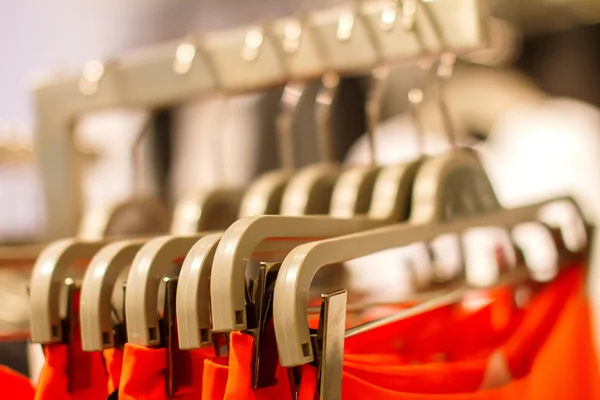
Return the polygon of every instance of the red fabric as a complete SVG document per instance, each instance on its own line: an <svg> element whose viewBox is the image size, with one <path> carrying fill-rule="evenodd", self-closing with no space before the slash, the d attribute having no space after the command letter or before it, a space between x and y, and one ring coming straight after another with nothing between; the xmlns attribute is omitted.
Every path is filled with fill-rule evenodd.
<svg viewBox="0 0 600 400"><path fill-rule="evenodd" d="M0 398L6 399L23 400L33 400L35 395L35 391L29 379L26 377L4 366L0 365Z"/></svg>
<svg viewBox="0 0 600 400"><path fill-rule="evenodd" d="M253 336L239 332L232 332L230 338L230 353L228 358L214 358L205 362L204 381L205 385L202 400L291 400L291 392L287 369L278 366L277 377L277 384L271 387L252 389L252 382Z"/></svg>
<svg viewBox="0 0 600 400"><path fill-rule="evenodd" d="M83 352L80 346L73 344L69 345L63 344L50 344L44 346L45 360L36 390L35 399L40 400L105 400L108 395L107 378L101 354ZM69 361L69 351L70 347L73 354L73 359ZM71 374L67 373L70 368Z"/></svg>
<svg viewBox="0 0 600 400"><path fill-rule="evenodd" d="M59 343L44 345L45 363L42 369L36 391L35 400L75 400L79 399L86 400L105 400L108 395L107 376L101 352L84 352L82 348L81 333L79 322L79 304L80 294L79 290L75 290L70 304L71 310L71 320L73 324L69 337L70 341L68 345Z"/></svg>
<svg viewBox="0 0 600 400"><path fill-rule="evenodd" d="M253 347L253 336L239 332L232 332L230 338L229 371L224 400L268 400L279 399L283 400L291 397L291 392L287 370L281 367L278 368L277 375L277 385L270 387L256 389L252 389L252 369Z"/></svg>
<svg viewBox="0 0 600 400"><path fill-rule="evenodd" d="M559 280L551 285L534 299L517 331L501 348L515 379L497 388L477 391L489 360L485 358L460 361L456 363L432 363L421 366L398 366L391 368L381 365L368 373L364 371L352 371L345 365L342 389L344 400L505 400L512 399L533 400L600 399L600 377L595 350L593 346L589 307L582 295L583 271L575 270L563 275ZM313 380L308 378L301 386L301 400L313 399L316 389ZM440 379L454 393L442 392L432 394L427 385L439 383ZM305 366L303 376L309 376L306 370L315 367ZM426 379L419 383L419 372ZM464 375L455 373L461 370Z"/></svg>
<svg viewBox="0 0 600 400"><path fill-rule="evenodd" d="M108 388L109 394L118 389L121 375L122 371L123 361L123 351L115 348L110 348L112 349L107 349L102 352L108 377Z"/></svg>
<svg viewBox="0 0 600 400"><path fill-rule="evenodd" d="M203 390L201 399L216 400L220 400L224 399L227 385L228 371L228 358L224 357L216 357L205 360L203 379Z"/></svg>
<svg viewBox="0 0 600 400"><path fill-rule="evenodd" d="M150 348L126 343L123 355L123 364L119 389L119 399L146 400L168 399L166 389L165 376L167 364L167 348ZM189 351L183 351L189 363L183 372L189 371L192 375L190 385L179 387L173 398L183 400L199 399L202 393L202 382L204 363L205 359L214 356L211 348Z"/></svg>

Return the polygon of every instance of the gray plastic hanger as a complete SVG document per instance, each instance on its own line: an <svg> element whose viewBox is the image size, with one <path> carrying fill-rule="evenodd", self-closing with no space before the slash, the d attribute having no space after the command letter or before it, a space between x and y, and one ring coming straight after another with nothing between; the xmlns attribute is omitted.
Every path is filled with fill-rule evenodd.
<svg viewBox="0 0 600 400"><path fill-rule="evenodd" d="M87 269L82 283L80 299L80 318L82 347L84 351L98 351L108 348L112 348L114 344L111 298L117 280L123 270L130 265L138 251L149 239L132 239L120 241L106 245L93 257Z"/></svg>
<svg viewBox="0 0 600 400"><path fill-rule="evenodd" d="M410 195L414 177L419 165L418 160L410 163L386 168L381 171L373 189L373 194L367 218L355 217L348 221L328 217L297 219L278 217L266 219L259 218L251 220L247 219L238 221L227 231L217 249L215 256L216 267L213 271L211 286L213 325L214 331L229 331L246 328L244 289L245 264L256 246L264 240L271 238L301 238L305 241L318 240L319 237L330 237L359 231L406 220L409 209ZM304 204L302 197L298 203Z"/></svg>
<svg viewBox="0 0 600 400"><path fill-rule="evenodd" d="M329 212L330 205L334 184L340 173L340 166L332 162L331 145L332 136L331 132L332 106L333 100L337 95L339 87L339 77L327 75L322 78L323 85L316 98L315 115L322 162L301 169L295 173L284 192L281 207L281 215L302 215L325 214Z"/></svg>
<svg viewBox="0 0 600 400"><path fill-rule="evenodd" d="M419 171L415 182L413 206L417 207L414 211L414 219L407 223L301 245L291 251L282 264L275 288L274 316L280 359L283 366L301 365L314 359L310 343L306 309L308 289L314 275L322 266L418 242L427 242L444 234L462 232L475 227L499 226L508 229L522 223L535 221L543 207L554 202L568 200L568 198L551 199L540 203L514 209L503 209L499 204L477 156L469 150L456 149L442 156L427 160Z"/></svg>
<svg viewBox="0 0 600 400"><path fill-rule="evenodd" d="M222 233L217 233L206 236L198 241L189 251L184 261L180 274L180 280L177 292L176 306L177 310L176 314L178 327L179 345L181 349L193 349L212 345L210 310L210 278L215 250L221 238Z"/></svg>
<svg viewBox="0 0 600 400"><path fill-rule="evenodd" d="M158 294L159 285L165 274L175 260L185 257L188 252L198 240L210 233L205 233L187 236L166 236L155 238L149 241L137 252L128 275L125 302L125 309L127 324L127 332L128 342L146 346L152 346L160 343L160 339L158 323Z"/></svg>
<svg viewBox="0 0 600 400"><path fill-rule="evenodd" d="M282 168L265 174L252 183L248 189L242 201L239 217L274 214L280 214L282 200L284 191L293 175L294 167L293 130L293 124L301 97L304 92L305 84L288 83L282 93L280 103L280 110L277 117L276 126Z"/></svg>
<svg viewBox="0 0 600 400"><path fill-rule="evenodd" d="M59 307L59 295L69 268L76 262L86 262L96 254L101 248L107 244L107 240L85 241L77 239L64 239L52 243L45 248L36 260L32 273L30 288L30 319L31 341L35 343L53 343L62 341L63 336Z"/></svg>
<svg viewBox="0 0 600 400"><path fill-rule="evenodd" d="M237 219L244 190L236 188L218 188L202 190L186 197L178 203L175 209L172 223L169 232L175 235L184 235L193 232L221 230L226 228Z"/></svg>
<svg viewBox="0 0 600 400"><path fill-rule="evenodd" d="M133 236L145 234L160 234L168 231L170 220L170 214L168 209L160 199L149 197L134 197L134 198L121 202L103 205L90 210L85 213L76 237L87 240L96 240L107 237L116 236Z"/></svg>
<svg viewBox="0 0 600 400"><path fill-rule="evenodd" d="M314 359L308 328L306 308L310 284L318 269L325 265L371 254L381 251L420 242L428 242L444 234L461 233L474 227L500 226L509 230L519 224L536 220L541 209L548 204L562 199L556 199L526 207L508 210L501 207L478 157L472 150L455 148L443 155L425 159L418 169L413 186L410 222L301 245L290 252L282 264L275 288L274 315L275 327L281 364L287 366L301 365ZM439 96L440 108L450 142L453 143L450 123L443 99ZM451 69L451 65L445 65L443 56L439 66ZM337 373L341 373L341 357ZM446 58L451 64L454 59ZM415 8L417 2L410 2ZM341 386L341 381L333 385Z"/></svg>

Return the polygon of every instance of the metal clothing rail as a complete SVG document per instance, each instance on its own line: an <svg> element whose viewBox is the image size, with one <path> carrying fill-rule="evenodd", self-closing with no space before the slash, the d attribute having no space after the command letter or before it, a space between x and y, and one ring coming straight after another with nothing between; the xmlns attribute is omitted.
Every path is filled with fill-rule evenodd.
<svg viewBox="0 0 600 400"><path fill-rule="evenodd" d="M95 61L87 63L82 73L49 77L34 87L37 115L36 152L45 194L47 214L47 240L70 236L75 233L81 213L81 191L71 129L76 118L87 112L103 108L138 107L150 109L160 106L179 103L216 91L238 92L255 90L282 84L290 80L301 80L318 77L328 72L351 73L368 71L378 65L389 65L400 61L435 55L443 51L461 54L479 49L485 44L488 10L486 0L419 0L418 7L406 8L412 2L366 2L328 9L299 17L288 17L244 28L189 37L179 42L166 43L150 49L131 53L106 63ZM402 23L403 16L410 11L415 12L417 34Z"/></svg>

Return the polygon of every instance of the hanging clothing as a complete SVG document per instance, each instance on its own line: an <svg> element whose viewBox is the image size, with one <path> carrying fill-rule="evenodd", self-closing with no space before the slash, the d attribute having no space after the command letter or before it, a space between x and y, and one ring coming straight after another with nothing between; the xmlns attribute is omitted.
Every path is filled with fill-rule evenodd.
<svg viewBox="0 0 600 400"><path fill-rule="evenodd" d="M50 344L44 346L45 362L36 389L35 400L52 400L56 399L67 400L105 400L108 395L107 382L107 377L102 358L100 353L84 353L79 344L76 348L73 344Z"/></svg>
<svg viewBox="0 0 600 400"><path fill-rule="evenodd" d="M122 372L123 364L123 350L115 348L107 349L102 351L103 357L108 378L108 389L109 393L111 393L118 389Z"/></svg>
<svg viewBox="0 0 600 400"><path fill-rule="evenodd" d="M79 291L75 290L72 301L72 313L71 317L73 326L69 336L70 340L68 344L60 343L47 344L43 346L44 350L45 360L38 382L35 395L35 400L53 400L57 399L66 400L105 400L108 395L107 374L101 352L84 352L82 348L79 312Z"/></svg>
<svg viewBox="0 0 600 400"><path fill-rule="evenodd" d="M4 366L0 365L0 398L6 399L25 400L33 400L35 395L35 391L30 381L27 377L20 374Z"/></svg>
<svg viewBox="0 0 600 400"><path fill-rule="evenodd" d="M252 361L254 353L253 348L254 339L251 335L240 332L232 332L230 336L230 353L228 359L223 357L207 360L205 373L203 381L205 385L202 400L256 400L291 399L291 390L288 375L288 370L279 366L277 372L277 384L274 386L256 389L252 389Z"/></svg>
<svg viewBox="0 0 600 400"><path fill-rule="evenodd" d="M572 270L535 297L516 332L496 351L487 358L476 358L456 362L390 366L381 364L358 367L345 361L342 385L342 399L347 400L359 399L386 400L478 400L523 399L527 400L548 399L600 399L600 374L592 341L589 305L582 292L583 270ZM300 400L314 399L316 383L310 378L301 384ZM489 371L495 368L505 369L509 372L503 384L501 379L496 379L496 383L485 383L489 378ZM316 369L311 366L314 371L307 376L316 376ZM356 336L356 340L367 339Z"/></svg>
<svg viewBox="0 0 600 400"><path fill-rule="evenodd" d="M119 400L134 400L138 399L155 400L161 400L168 399L165 373L167 369L167 348L152 348L126 343L123 355L123 364L119 386ZM181 373L173 378L187 383L179 386L173 399L182 400L200 399L202 394L202 379L205 359L214 357L214 352L211 348L187 351L176 351L173 364ZM181 376L188 374L190 376Z"/></svg>

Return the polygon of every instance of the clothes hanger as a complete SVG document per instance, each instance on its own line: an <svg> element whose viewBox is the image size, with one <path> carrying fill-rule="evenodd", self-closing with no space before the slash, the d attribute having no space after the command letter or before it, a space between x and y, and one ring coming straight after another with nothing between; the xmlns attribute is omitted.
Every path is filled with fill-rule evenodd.
<svg viewBox="0 0 600 400"><path fill-rule="evenodd" d="M296 172L288 184L283 194L281 206L281 215L302 215L325 214L329 212L332 194L335 182L340 172L339 166L332 161L333 157L331 153L331 126L333 115L332 104L339 91L340 79L335 75L327 75L322 78L322 86L317 95L315 107L315 118L322 162L305 167Z"/></svg>
<svg viewBox="0 0 600 400"><path fill-rule="evenodd" d="M81 287L80 302L80 317L82 348L85 351L100 351L106 348L113 348L116 342L120 342L120 338L117 338L118 333L114 331L114 324L112 320L112 312L111 299L114 287L120 275L131 263L140 249L149 239L131 239L118 241L104 246L92 259L85 273Z"/></svg>
<svg viewBox="0 0 600 400"><path fill-rule="evenodd" d="M182 266L176 304L177 310L176 314L178 323L179 345L181 349L191 349L209 346L212 342L209 301L210 303L209 281L214 253L221 237L220 232L200 239L188 253ZM281 207L282 195L293 174L294 166L292 139L292 130L293 122L305 85L296 83L288 83L284 89L281 100L281 110L277 120L277 129L280 147L279 152L281 159L282 169L266 173L250 186L245 195L240 208L240 217L259 215L279 214Z"/></svg>
<svg viewBox="0 0 600 400"><path fill-rule="evenodd" d="M305 85L291 82L284 87L280 102L280 110L277 117L276 126L282 168L265 174L252 183L245 194L240 207L239 217L260 215L276 214L280 213L283 194L293 175L294 165L293 132L292 133L293 124L301 97L304 92Z"/></svg>
<svg viewBox="0 0 600 400"><path fill-rule="evenodd" d="M376 128L381 121L381 109L384 84L390 68L377 67L372 69L369 88L365 105L367 120L367 136L369 141L370 159L370 165L354 166L342 172L334 189L329 215L333 217L345 218L365 214L369 211L376 182L382 169L376 166L375 142L375 134ZM377 60L381 58L380 47L369 24L364 24L376 53ZM361 3L359 2L357 12L360 16L360 9ZM352 34L351 30L348 34L348 40Z"/></svg>
<svg viewBox="0 0 600 400"><path fill-rule="evenodd" d="M137 253L134 259L128 276L125 300L125 311L127 323L127 335L129 343L150 346L156 345L160 343L159 325L157 312L158 308L158 301L157 294L161 280L173 262L184 257L196 242L209 233L200 233L195 235L183 236L165 236L152 239L143 245Z"/></svg>
<svg viewBox="0 0 600 400"><path fill-rule="evenodd" d="M245 328L246 320L243 294L245 262L251 255L255 247L264 240L276 238L302 238L306 241L318 240L319 237L323 238L354 232L405 220L409 211L411 187L419 162L414 162L386 168L382 171L373 189L373 196L367 217L354 217L351 222L327 217L293 218L281 217L246 219L237 221L226 232L215 254L215 262L218 267L214 269L211 284L211 290L213 325L215 331L231 331ZM264 233L258 235L258 230Z"/></svg>
<svg viewBox="0 0 600 400"><path fill-rule="evenodd" d="M60 342L63 338L63 330L60 318L59 294L64 283L69 267L77 263L86 262L109 242L105 239L94 241L84 241L73 238L56 241L48 245L41 253L35 263L32 273L30 288L30 320L31 342L44 344Z"/></svg>
<svg viewBox="0 0 600 400"><path fill-rule="evenodd" d="M159 234L167 232L170 221L170 213L164 202L155 196L143 195L139 185L140 181L138 171L140 167L141 146L150 131L150 120L148 119L137 134L131 152L134 190L132 197L127 200L101 205L90 210L84 214L76 236L82 239L96 240L110 236L119 235L132 236L153 233Z"/></svg>
<svg viewBox="0 0 600 400"><path fill-rule="evenodd" d="M238 218L242 204L245 191L241 188L224 186L212 188L204 188L184 197L176 206L172 223L169 232L174 235L185 235L190 233L225 229ZM187 40L180 46L193 46L194 54L200 54L207 65L210 74L216 84L217 89L226 93L227 91L218 72L210 58L194 43ZM186 71L190 69L196 58L196 56L183 66L174 62L175 73L179 73L180 69L184 67ZM218 157L221 151L218 147L212 152L215 156L214 165L223 166ZM215 133L219 137L223 124L219 123ZM218 141L214 141L215 145L219 145ZM222 106L219 114L223 113Z"/></svg>
<svg viewBox="0 0 600 400"><path fill-rule="evenodd" d="M572 203L583 222L583 215L574 200L565 197L552 199L528 206L511 209L502 208L496 197L482 164L474 151L454 147L443 155L426 159L419 169L414 183L411 219L409 223L401 224L305 244L293 249L283 261L275 288L274 301L274 321L281 364L285 366L301 365L314 359L307 322L306 305L308 301L308 289L315 274L322 266L418 242L428 242L444 234L462 233L475 227L499 226L511 231L517 225L537 221L543 208L554 203L567 200ZM441 96L439 102L443 118L447 117L447 112ZM443 62L454 59L441 57L440 67L449 67ZM341 359L339 359L340 370L332 372L334 376L341 376ZM339 386L334 392L339 392ZM341 378L337 384L341 385Z"/></svg>
<svg viewBox="0 0 600 400"><path fill-rule="evenodd" d="M417 216L413 222L300 245L291 251L282 264L275 290L274 317L281 362L284 366L300 365L312 359L306 315L307 291L315 272L324 265L418 242L427 242L443 234L465 231L474 227L500 226L509 229L526 222L536 221L538 213L546 206L559 201L571 201L578 208L575 202L569 198L558 198L515 209L503 209L498 203L477 157L471 150L457 150L427 161L419 172L415 185L415 205L419 205L415 211ZM460 193L455 189L458 182L464 185Z"/></svg>

